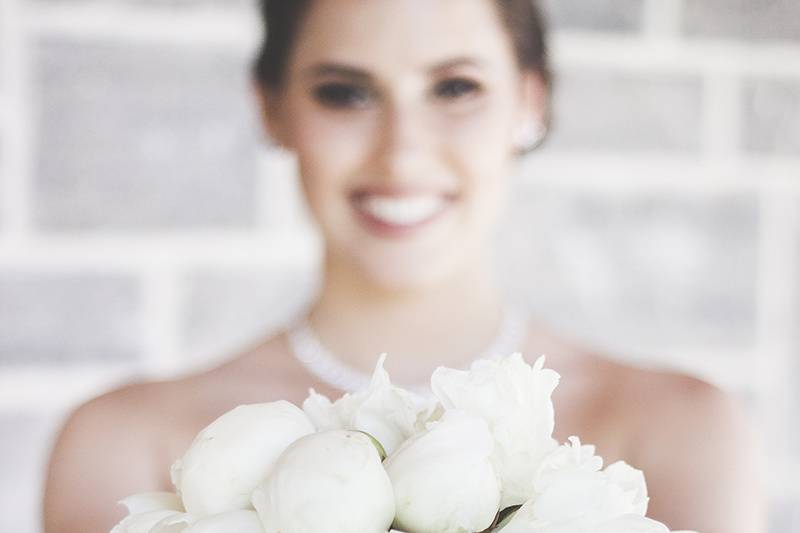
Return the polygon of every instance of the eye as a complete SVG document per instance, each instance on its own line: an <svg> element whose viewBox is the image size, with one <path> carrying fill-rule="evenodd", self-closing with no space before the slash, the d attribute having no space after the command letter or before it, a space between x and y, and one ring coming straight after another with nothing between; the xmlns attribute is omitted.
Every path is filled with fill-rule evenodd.
<svg viewBox="0 0 800 533"><path fill-rule="evenodd" d="M325 106L333 108L350 108L363 107L366 103L370 95L370 91L366 88L351 84L341 83L326 83L316 87L313 92L316 99Z"/></svg>
<svg viewBox="0 0 800 533"><path fill-rule="evenodd" d="M473 93L478 93L480 90L480 84L465 78L452 78L439 83L436 87L435 91L436 95L449 99L457 99L463 96Z"/></svg>

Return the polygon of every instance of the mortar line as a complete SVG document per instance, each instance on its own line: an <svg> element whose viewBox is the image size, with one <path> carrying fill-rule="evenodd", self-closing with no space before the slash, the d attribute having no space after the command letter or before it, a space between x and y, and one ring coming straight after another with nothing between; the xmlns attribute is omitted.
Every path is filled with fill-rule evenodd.
<svg viewBox="0 0 800 533"><path fill-rule="evenodd" d="M0 198L0 217L2 217L2 232L4 241L14 243L26 242L32 232L30 223L32 204L31 181L31 165L33 134L32 98L30 82L31 53L22 26L19 22L22 18L22 3L18 0L7 0L3 6L4 14L0 31L0 37L5 54L3 63L4 67L3 77L6 84L4 93L5 107L5 124L3 130L3 177Z"/></svg>
<svg viewBox="0 0 800 533"><path fill-rule="evenodd" d="M757 326L757 355L753 360L753 373L757 386L761 414L772 445L778 448L778 454L786 453L788 431L785 422L791 419L786 395L791 368L794 313L792 301L800 292L795 275L800 269L797 250L798 234L797 229L800 225L797 209L800 199L796 196L768 190L761 193L758 263Z"/></svg>

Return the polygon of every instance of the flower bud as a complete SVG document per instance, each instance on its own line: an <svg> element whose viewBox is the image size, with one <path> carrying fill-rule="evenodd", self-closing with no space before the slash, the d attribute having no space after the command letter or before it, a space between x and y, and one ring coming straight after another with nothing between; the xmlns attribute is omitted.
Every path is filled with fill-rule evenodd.
<svg viewBox="0 0 800 533"><path fill-rule="evenodd" d="M394 498L390 481L382 465L380 455L370 436L359 431L329 430L302 437L287 448L265 480L253 493L252 501L263 524L265 533L304 533L315 532L336 533L385 533L391 525L395 514Z"/></svg>
<svg viewBox="0 0 800 533"><path fill-rule="evenodd" d="M384 465L392 483L397 510L395 525L402 530L417 533L457 533L483 531L491 525L497 513L501 494L500 481L492 464L493 439L486 424L482 419L457 411L447 411L439 421L430 423L427 430L412 437L385 461Z"/></svg>
<svg viewBox="0 0 800 533"><path fill-rule="evenodd" d="M250 497L254 489L264 478L280 454L295 440L314 431L312 424L299 408L286 401L239 406L223 415L199 433L184 456L172 466L172 480L181 495L187 512L198 518L223 512L251 508Z"/></svg>
<svg viewBox="0 0 800 533"><path fill-rule="evenodd" d="M417 432L420 420L426 419L435 407L434 402L402 388L391 384L388 372L382 367L387 354L382 354L378 361L369 386L365 389L354 393L348 393L333 403L326 397L310 389L308 398L303 402L303 409L318 431L334 429L359 430L367 432L378 440L389 454L408 438Z"/></svg>
<svg viewBox="0 0 800 533"><path fill-rule="evenodd" d="M457 409L482 418L488 425L495 442L493 461L502 483L501 508L525 503L534 493L532 482L543 458L558 445L552 437L554 426L554 410L551 396L559 381L559 374L549 369L543 369L544 357L540 357L532 367L518 353L506 357L494 359L483 359L475 361L467 371L439 367L434 372L431 379L432 389L446 410Z"/></svg>

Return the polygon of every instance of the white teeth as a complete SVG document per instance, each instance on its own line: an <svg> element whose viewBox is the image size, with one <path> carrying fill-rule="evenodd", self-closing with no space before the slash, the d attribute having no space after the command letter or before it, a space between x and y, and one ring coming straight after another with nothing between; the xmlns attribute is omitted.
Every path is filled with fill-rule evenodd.
<svg viewBox="0 0 800 533"><path fill-rule="evenodd" d="M372 216L388 224L395 225L413 225L421 222L429 218L441 210L445 202L443 197L436 195L421 195L405 197L375 196L366 197L361 203L361 208Z"/></svg>

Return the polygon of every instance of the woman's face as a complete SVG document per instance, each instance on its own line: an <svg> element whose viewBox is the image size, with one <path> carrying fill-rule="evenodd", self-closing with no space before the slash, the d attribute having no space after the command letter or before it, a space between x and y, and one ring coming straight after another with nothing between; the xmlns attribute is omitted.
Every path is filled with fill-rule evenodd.
<svg viewBox="0 0 800 533"><path fill-rule="evenodd" d="M511 40L491 0L315 0L304 20L288 67L285 88L278 99L267 94L269 128L285 147L296 153L304 192L311 210L325 238L328 255L381 287L398 289L434 283L486 263L488 237L502 199L513 156L512 134L532 113L524 78L517 68Z"/></svg>

